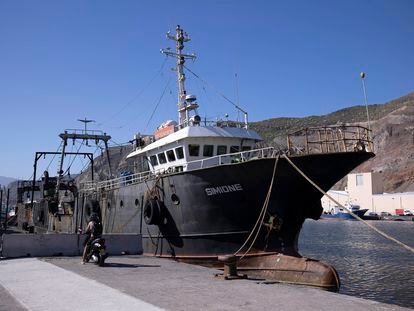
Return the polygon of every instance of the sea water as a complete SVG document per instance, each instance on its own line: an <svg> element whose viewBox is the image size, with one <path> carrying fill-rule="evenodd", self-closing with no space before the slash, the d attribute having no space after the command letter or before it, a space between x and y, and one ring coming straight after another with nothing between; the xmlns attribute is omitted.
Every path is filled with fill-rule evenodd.
<svg viewBox="0 0 414 311"><path fill-rule="evenodd" d="M303 256L324 261L334 266L340 275L341 283L340 293L387 303L414 308L414 254L394 242L383 237L360 221L344 220L307 220L302 229L299 240L299 251ZM414 221L369 221L375 226L389 235L414 248Z"/></svg>

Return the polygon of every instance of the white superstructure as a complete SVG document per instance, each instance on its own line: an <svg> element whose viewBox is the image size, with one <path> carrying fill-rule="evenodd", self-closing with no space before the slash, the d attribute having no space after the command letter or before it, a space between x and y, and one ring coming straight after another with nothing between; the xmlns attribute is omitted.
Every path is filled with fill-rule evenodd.
<svg viewBox="0 0 414 311"><path fill-rule="evenodd" d="M183 54L184 43L190 40L188 35L177 25L175 37L167 32L167 38L176 41L176 52L162 48L161 53L177 59L176 66L178 86L178 123L172 120L168 120L158 127L154 136L156 140L146 146L139 146L126 158L143 157L148 163L149 168L152 172L171 170L175 172L184 171L191 169L190 163L218 156L246 151L254 149L257 142L263 140L255 131L248 129L247 118L247 113L236 105L236 108L243 112L245 116L245 124L225 121L218 122L212 126L206 122L202 122L200 116L196 114L198 106L195 95L186 94L185 83L184 64L186 59L195 59L195 54Z"/></svg>

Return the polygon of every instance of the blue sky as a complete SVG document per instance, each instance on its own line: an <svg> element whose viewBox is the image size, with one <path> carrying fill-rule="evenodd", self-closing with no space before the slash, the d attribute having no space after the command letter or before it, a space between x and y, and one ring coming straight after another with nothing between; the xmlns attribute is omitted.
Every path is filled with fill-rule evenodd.
<svg viewBox="0 0 414 311"><path fill-rule="evenodd" d="M172 60L164 61L164 56L159 53L160 48L172 46L172 42L165 39L165 33L180 23L193 39L186 45L186 52L196 52L198 59L193 63L189 61L188 66L216 89L235 101L238 88L240 105L248 111L250 120L254 121L281 116L302 116L323 114L363 102L359 71L367 71L368 99L370 103L382 103L414 91L414 1L181 1L176 4L170 1L36 1L0 0L0 131L2 139L0 157L0 175L23 178L30 178L35 151L55 151L59 143L58 134L66 128L80 127L76 119L86 117L98 121L93 127L110 133L116 142L126 142L137 132L151 132L166 119L176 118L176 86ZM187 91L198 95L201 117L215 118L228 114L235 118L236 110L210 88L187 73ZM167 83L167 90L150 122L149 118ZM41 161L39 170L49 163L49 158ZM51 173L55 172L58 164L52 164Z"/></svg>

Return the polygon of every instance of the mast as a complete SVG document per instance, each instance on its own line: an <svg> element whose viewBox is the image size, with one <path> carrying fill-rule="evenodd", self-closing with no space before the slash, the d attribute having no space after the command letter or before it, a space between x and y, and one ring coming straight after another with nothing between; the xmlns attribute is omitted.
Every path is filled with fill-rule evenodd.
<svg viewBox="0 0 414 311"><path fill-rule="evenodd" d="M196 109L199 106L195 103L193 103L195 96L188 100L186 93L185 85L185 81L184 66L186 59L190 59L194 60L197 56L194 54L185 54L182 52L184 48L184 42L190 41L188 34L184 32L180 25L177 25L175 35L171 35L171 33L167 31L167 38L176 42L176 51L172 52L169 48L165 49L161 49L161 53L162 53L168 56L176 58L176 67L178 86L178 115L179 127L181 128L185 127L189 125L189 111Z"/></svg>

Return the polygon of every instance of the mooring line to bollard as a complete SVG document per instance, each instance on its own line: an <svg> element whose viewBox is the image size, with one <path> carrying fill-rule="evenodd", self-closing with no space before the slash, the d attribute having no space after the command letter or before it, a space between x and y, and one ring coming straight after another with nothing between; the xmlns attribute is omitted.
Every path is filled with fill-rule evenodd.
<svg viewBox="0 0 414 311"><path fill-rule="evenodd" d="M281 156L284 157L293 168L297 171L311 184L318 190L339 206L343 208L347 211L355 218L359 220L384 237L394 242L408 250L413 253L414 253L414 248L413 248L398 240L379 229L367 222L357 215L353 213L350 209L344 206L337 201L322 189L314 182L301 170L291 161L289 157L284 154L284 155Z"/></svg>
<svg viewBox="0 0 414 311"><path fill-rule="evenodd" d="M244 257L250 250L254 244L257 238L260 231L260 228L263 222L270 198L276 173L276 170L279 159L279 155L278 155L275 160L274 169L273 167L273 172L269 188L262 209L254 226L249 235L243 244L234 254L234 256L238 254L246 245L248 241L249 241L256 229L256 228L260 222L260 226L257 229L256 235L255 236L252 242L249 247L246 251L239 259L240 260L244 258Z"/></svg>

